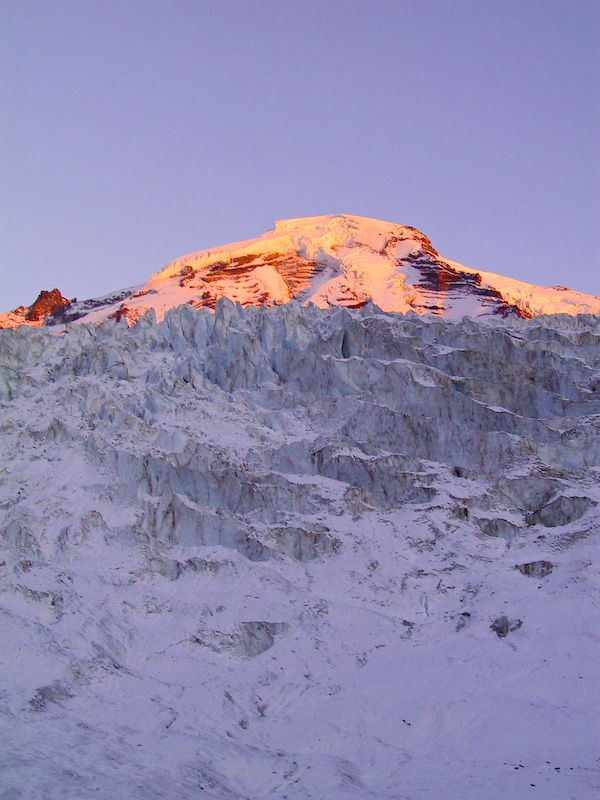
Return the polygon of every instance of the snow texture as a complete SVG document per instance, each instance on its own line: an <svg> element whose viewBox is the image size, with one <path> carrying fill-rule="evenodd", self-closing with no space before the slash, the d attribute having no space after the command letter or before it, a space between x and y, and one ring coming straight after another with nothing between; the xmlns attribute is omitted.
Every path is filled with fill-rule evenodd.
<svg viewBox="0 0 600 800"><path fill-rule="evenodd" d="M527 318L542 314L564 313L573 314L600 312L600 299L560 287L539 287L486 272L480 272L439 256L428 238L415 228L357 216L333 215L276 221L274 229L257 238L183 256L153 275L144 285L122 290L102 298L66 303L56 288L53 293L60 298L46 320L46 325L71 321L99 322L108 318L125 319L130 326L151 308L159 322L169 309L185 304L213 309L222 296L243 306L280 305L295 299L303 305L311 303L321 308L337 307L360 308L369 300L385 311L414 312L452 319L515 315ZM0 315L0 328L42 324L39 306L50 308L41 295L34 305Z"/></svg>
<svg viewBox="0 0 600 800"><path fill-rule="evenodd" d="M2 798L87 798L253 800L357 800L591 798L598 793L598 532L600 520L600 317L591 315L456 321L383 312L369 302L359 310L306 308L294 301L272 308L247 308L219 299L213 311L182 306L167 312L159 324L151 310L130 328L122 321L10 330L0 332L0 636L0 782Z"/></svg>

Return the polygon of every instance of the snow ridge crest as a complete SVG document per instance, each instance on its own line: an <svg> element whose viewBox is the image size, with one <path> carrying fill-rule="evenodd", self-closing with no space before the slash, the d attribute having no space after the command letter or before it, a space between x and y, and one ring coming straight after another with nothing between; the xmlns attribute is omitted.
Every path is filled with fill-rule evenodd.
<svg viewBox="0 0 600 800"><path fill-rule="evenodd" d="M255 239L237 242L183 256L152 275L144 285L80 303L73 301L51 309L45 318L46 324L60 324L68 322L100 322L108 318L124 319L130 326L151 308L160 320L169 309L183 305L214 310L219 298L224 297L242 306L281 305L294 299L304 305L313 304L321 308L340 306L358 309L370 300L386 312L429 314L447 319L518 316L528 318L542 314L563 313L600 313L600 299L558 287L538 287L490 273L475 270L440 256L426 235L413 227L352 215L329 215L279 220L272 229ZM0 327L14 327L19 324L41 324L41 320L33 321L31 308L22 307L0 317Z"/></svg>

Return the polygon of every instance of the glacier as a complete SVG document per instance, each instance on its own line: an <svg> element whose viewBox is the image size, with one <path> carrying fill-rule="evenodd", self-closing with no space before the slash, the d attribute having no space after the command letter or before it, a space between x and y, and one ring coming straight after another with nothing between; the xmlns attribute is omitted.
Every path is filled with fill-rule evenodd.
<svg viewBox="0 0 600 800"><path fill-rule="evenodd" d="M388 800L487 798L589 798L598 791L598 533L600 525L600 315L596 314L449 320L428 315L390 313L368 301L360 308L304 306L294 300L271 308L239 305L219 298L213 310L182 305L157 318L152 308L128 327L125 319L0 331L0 636L1 798L152 798Z"/></svg>

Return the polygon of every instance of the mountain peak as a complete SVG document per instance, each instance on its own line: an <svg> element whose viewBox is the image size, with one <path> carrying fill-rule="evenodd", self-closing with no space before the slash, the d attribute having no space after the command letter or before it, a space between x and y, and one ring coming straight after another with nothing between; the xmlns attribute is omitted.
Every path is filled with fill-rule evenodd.
<svg viewBox="0 0 600 800"><path fill-rule="evenodd" d="M213 309L218 299L224 297L242 305L279 305L294 300L324 308L335 306L358 308L370 301L387 312L430 314L451 319L513 314L527 318L540 314L563 313L596 313L600 311L600 299L558 287L538 287L491 273L481 272L440 256L427 236L414 227L353 215L339 214L277 220L272 229L257 238L228 244L182 256L152 275L145 285L99 299L64 305L51 319L56 322L74 321L99 322L108 318L124 319L130 326L151 307L160 320L170 308L185 304ZM0 327L11 327L29 321L16 311L0 316Z"/></svg>

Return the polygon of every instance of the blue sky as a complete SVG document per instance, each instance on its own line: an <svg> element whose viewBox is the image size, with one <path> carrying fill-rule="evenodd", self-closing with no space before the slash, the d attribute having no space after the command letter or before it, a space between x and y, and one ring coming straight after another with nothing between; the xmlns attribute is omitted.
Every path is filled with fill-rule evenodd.
<svg viewBox="0 0 600 800"><path fill-rule="evenodd" d="M260 235L277 219L331 213L352 213L415 226L427 234L442 255L474 267L545 285L561 284L600 296L600 4L594 0L383 1L247 2L69 0L38 2L23 0L1 4L0 95L0 311L32 302L40 289L57 287L67 296L81 299L145 281L150 274L184 253Z"/></svg>

